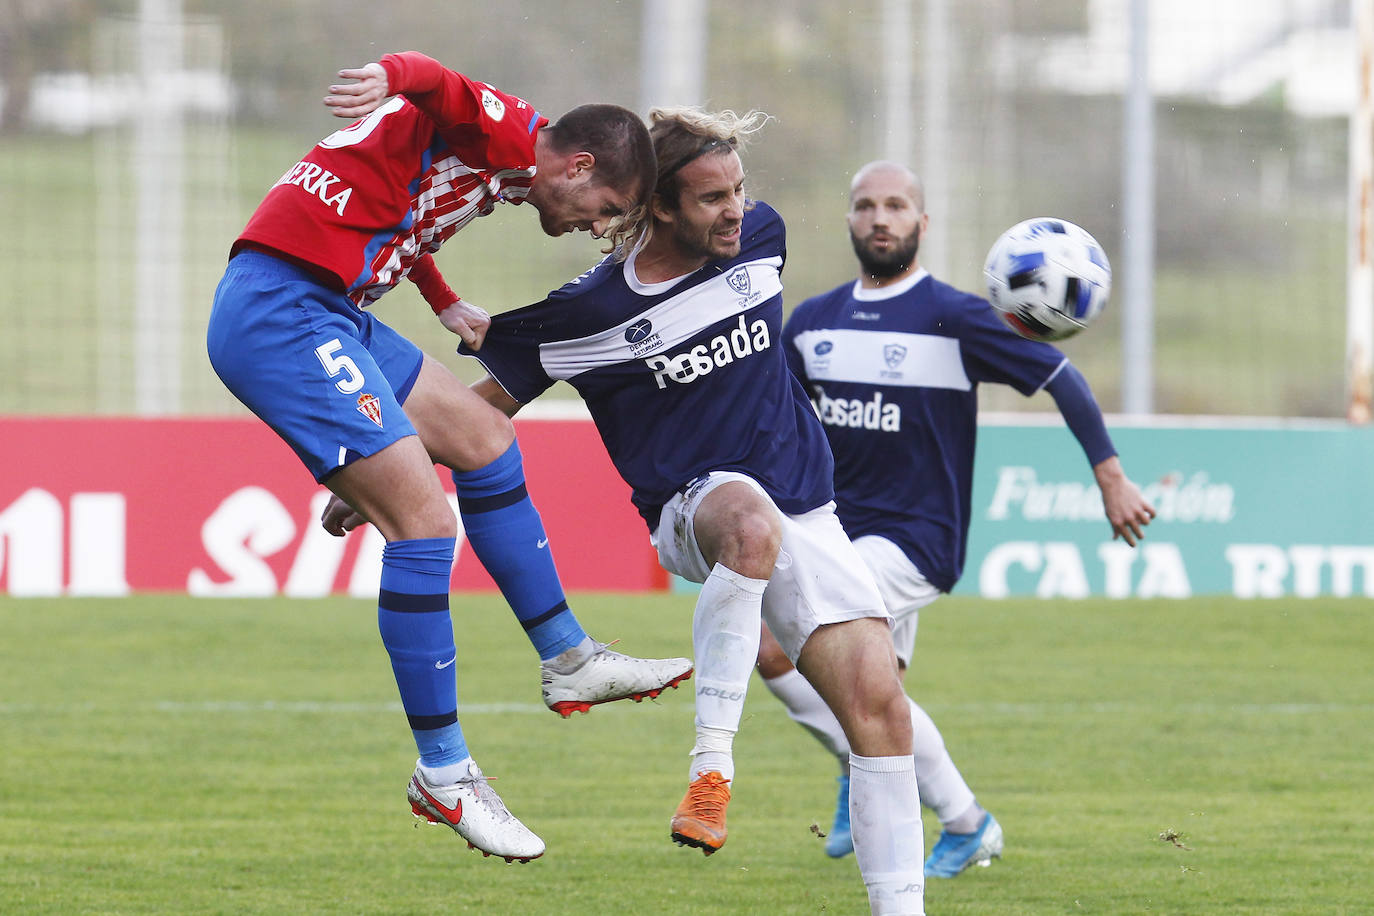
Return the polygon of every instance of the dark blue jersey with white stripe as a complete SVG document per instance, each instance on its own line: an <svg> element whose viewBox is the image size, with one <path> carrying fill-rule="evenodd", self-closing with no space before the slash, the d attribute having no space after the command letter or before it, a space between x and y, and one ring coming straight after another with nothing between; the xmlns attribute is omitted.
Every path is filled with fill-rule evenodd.
<svg viewBox="0 0 1374 916"><path fill-rule="evenodd" d="M978 382L1004 382L1027 396L1044 387L1067 361L1052 345L1025 340L1005 328L986 301L939 282L922 270L907 280L886 289L865 290L853 282L799 304L783 330L789 363L813 395L834 455L837 511L850 537L878 534L896 542L932 584L949 592L962 573L970 518Z"/></svg>
<svg viewBox="0 0 1374 916"><path fill-rule="evenodd" d="M785 258L785 228L779 215L764 203L757 203L744 215L739 256L709 263L687 276L655 284L640 284L634 274L635 255L622 262L606 260L536 304L495 316L479 354L460 347L462 354L476 357L515 400L528 403L559 379L571 383L585 401L615 466L633 490L632 500L653 529L663 504L698 475L711 470L736 470L755 478L784 512L797 515L832 500L833 465L826 439L804 389L788 368L782 344L782 268Z"/></svg>

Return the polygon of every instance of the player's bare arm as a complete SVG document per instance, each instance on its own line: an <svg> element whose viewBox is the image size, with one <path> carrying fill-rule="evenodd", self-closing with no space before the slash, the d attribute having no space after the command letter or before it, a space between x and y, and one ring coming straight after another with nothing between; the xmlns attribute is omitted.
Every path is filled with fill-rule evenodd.
<svg viewBox="0 0 1374 916"><path fill-rule="evenodd" d="M1144 537L1143 529L1156 514L1154 507L1145 499L1138 486L1126 476L1118 458L1113 456L1095 465L1093 471L1102 494L1105 513L1113 532L1113 538L1121 537L1132 547Z"/></svg>
<svg viewBox="0 0 1374 916"><path fill-rule="evenodd" d="M388 78L385 70L379 62L371 62L361 68L340 70L337 75L342 79L351 79L357 82L346 84L336 84L329 87L329 94L322 101L335 117L350 119L362 117L376 109L389 95Z"/></svg>

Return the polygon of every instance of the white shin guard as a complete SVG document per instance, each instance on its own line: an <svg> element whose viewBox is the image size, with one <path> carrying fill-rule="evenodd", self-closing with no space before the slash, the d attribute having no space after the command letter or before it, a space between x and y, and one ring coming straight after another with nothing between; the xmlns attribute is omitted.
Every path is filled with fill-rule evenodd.
<svg viewBox="0 0 1374 916"><path fill-rule="evenodd" d="M693 622L693 638L695 657L695 699L697 738L689 779L702 772L718 771L727 779L733 779L732 740L739 727L747 686L757 658L760 636L762 596L768 582L743 576L717 563L703 585L696 606Z"/></svg>
<svg viewBox="0 0 1374 916"><path fill-rule="evenodd" d="M850 815L856 861L868 891L873 916L919 916L924 913L924 850L920 807L912 756L866 757L851 754Z"/></svg>

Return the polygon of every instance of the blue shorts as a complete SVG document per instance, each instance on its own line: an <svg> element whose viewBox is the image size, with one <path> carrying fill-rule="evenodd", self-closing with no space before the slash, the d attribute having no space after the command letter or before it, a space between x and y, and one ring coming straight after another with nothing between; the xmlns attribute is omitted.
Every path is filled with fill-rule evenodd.
<svg viewBox="0 0 1374 916"><path fill-rule="evenodd" d="M419 373L424 355L417 346L296 265L253 250L234 255L217 289L206 338L210 363L229 390L288 443L319 482L352 461L368 456L417 431L401 408Z"/></svg>

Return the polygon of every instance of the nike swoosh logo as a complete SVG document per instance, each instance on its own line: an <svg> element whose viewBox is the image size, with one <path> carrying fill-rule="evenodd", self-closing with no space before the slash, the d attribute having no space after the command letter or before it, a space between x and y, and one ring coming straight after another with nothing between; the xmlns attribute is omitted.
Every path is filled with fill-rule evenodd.
<svg viewBox="0 0 1374 916"><path fill-rule="evenodd" d="M548 538L544 538L538 540L536 544L537 549L541 549L548 545Z"/></svg>
<svg viewBox="0 0 1374 916"><path fill-rule="evenodd" d="M455 657L445 662L434 662L434 668L442 670L454 664L456 660L456 655Z"/></svg>

